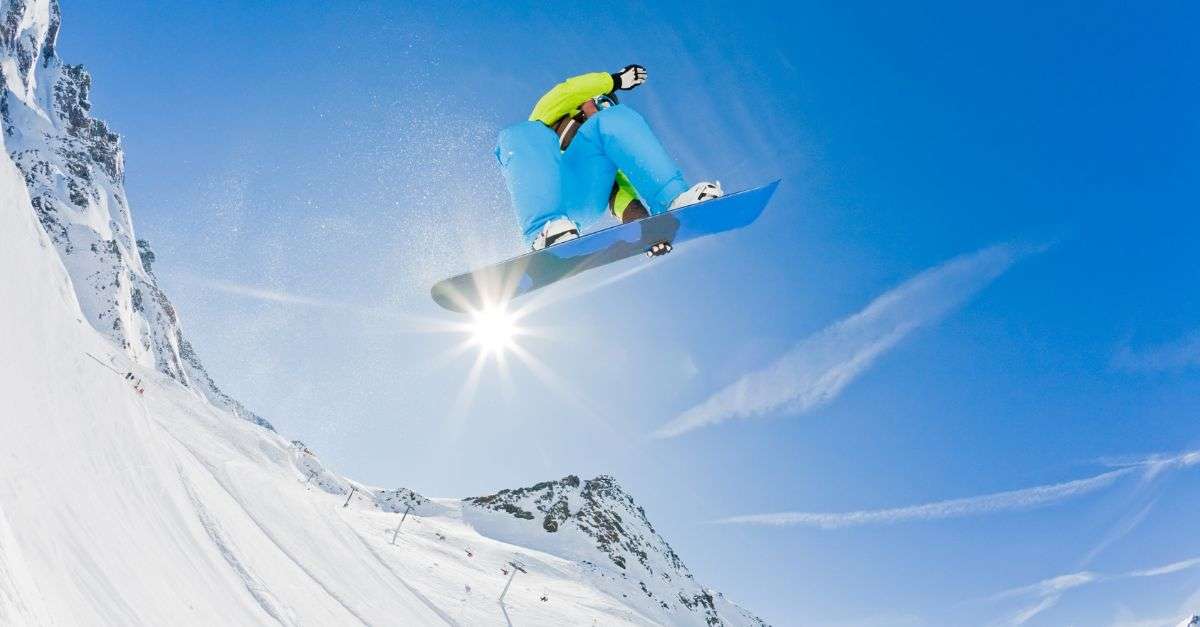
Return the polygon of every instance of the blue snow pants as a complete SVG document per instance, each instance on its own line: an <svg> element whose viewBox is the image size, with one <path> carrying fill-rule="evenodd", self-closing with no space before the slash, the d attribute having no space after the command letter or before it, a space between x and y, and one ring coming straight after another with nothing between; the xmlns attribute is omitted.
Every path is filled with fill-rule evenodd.
<svg viewBox="0 0 1200 627"><path fill-rule="evenodd" d="M688 188L681 172L639 113L624 105L616 105L597 112L583 124L565 151L560 151L558 138L552 129L537 121L523 122L501 130L495 153L500 164L526 241L531 243L546 222L564 216L575 222L582 230L605 215L617 170L627 176L651 214L664 212L672 200Z"/></svg>

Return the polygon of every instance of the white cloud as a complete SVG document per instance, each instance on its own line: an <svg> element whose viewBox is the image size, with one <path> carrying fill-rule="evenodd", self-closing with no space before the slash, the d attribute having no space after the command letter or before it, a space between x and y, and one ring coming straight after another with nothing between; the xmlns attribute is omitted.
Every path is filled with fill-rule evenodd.
<svg viewBox="0 0 1200 627"><path fill-rule="evenodd" d="M1033 584L1005 591L993 596L990 600L997 600L1016 597L1033 599L1032 603L1016 611L1008 621L1015 625L1023 624L1037 615L1055 605L1067 591L1089 585L1126 579L1165 576L1200 566L1200 556L1156 567L1117 574L1107 575L1086 571L1056 576Z"/></svg>
<svg viewBox="0 0 1200 627"><path fill-rule="evenodd" d="M1104 458L1097 461L1107 466L1118 468L1141 467L1146 470L1145 479L1152 479L1161 473L1166 471L1200 465L1200 450L1168 454L1161 453L1148 456L1138 457Z"/></svg>
<svg viewBox="0 0 1200 627"><path fill-rule="evenodd" d="M1112 364L1115 368L1132 372L1145 371L1159 371L1178 370L1194 366L1200 366L1200 330L1196 330L1172 342L1136 350L1127 346L1121 348L1113 358Z"/></svg>
<svg viewBox="0 0 1200 627"><path fill-rule="evenodd" d="M1058 595L1065 591L1091 583L1102 578L1102 576L1089 571L1083 571L1075 573L1061 575L1040 581L1034 584L1004 591L993 596L991 600L1032 595L1039 596L1047 596Z"/></svg>
<svg viewBox="0 0 1200 627"><path fill-rule="evenodd" d="M1096 491L1109 486L1124 475L1134 472L1135 468L1124 468L1083 479L1010 491L897 508L830 513L788 512L737 516L714 521L718 523L736 523L781 526L802 525L829 529L854 526L952 518L1011 510L1028 509Z"/></svg>
<svg viewBox="0 0 1200 627"><path fill-rule="evenodd" d="M1193 568L1200 565L1200 557L1180 561L1150 569L1135 571L1128 573L1128 577L1152 577L1174 573Z"/></svg>
<svg viewBox="0 0 1200 627"><path fill-rule="evenodd" d="M1050 504L1106 488L1127 475L1138 474L1148 480L1168 470L1186 468L1200 463L1200 451L1189 451L1171 456L1158 455L1123 464L1120 468L1082 479L1015 490L896 508L842 512L784 512L736 516L713 521L722 524L752 524L770 526L807 526L828 529L855 526L954 518L1005 511L1022 510Z"/></svg>
<svg viewBox="0 0 1200 627"><path fill-rule="evenodd" d="M750 373L679 415L653 433L654 438L674 437L698 428L731 420L755 417L775 411L803 413L831 401L852 381L917 328L934 323L964 303L1020 259L1042 248L1003 244L958 257L925 271L878 297L862 310L803 340L774 363L761 370Z"/></svg>

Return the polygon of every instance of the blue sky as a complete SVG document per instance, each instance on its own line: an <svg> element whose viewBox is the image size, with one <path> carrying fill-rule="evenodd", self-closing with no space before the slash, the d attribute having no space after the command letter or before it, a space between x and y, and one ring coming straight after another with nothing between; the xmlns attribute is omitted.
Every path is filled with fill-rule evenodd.
<svg viewBox="0 0 1200 627"><path fill-rule="evenodd" d="M61 54L93 71L93 109L123 135L135 225L158 252L157 269L205 363L222 386L351 477L435 495L473 495L565 475L611 473L628 487L699 578L776 624L1157 624L1200 609L1200 537L1195 533L1200 467L1187 453L1200 447L1200 254L1196 254L1200 53L1193 31L1200 13L1191 3L866 4L607 4L571 15L516 3L503 7L377 2L65 2ZM475 355L451 353L463 338L428 328L455 319L428 299L428 285L445 275L520 252L520 238L490 154L497 129L524 117L541 92L568 75L636 63L649 68L650 81L622 100L643 113L688 174L739 189L784 179L764 217L750 228L689 247L617 281L641 260L580 279L523 322L538 335L521 340L540 365L486 366L471 394L462 392Z"/></svg>

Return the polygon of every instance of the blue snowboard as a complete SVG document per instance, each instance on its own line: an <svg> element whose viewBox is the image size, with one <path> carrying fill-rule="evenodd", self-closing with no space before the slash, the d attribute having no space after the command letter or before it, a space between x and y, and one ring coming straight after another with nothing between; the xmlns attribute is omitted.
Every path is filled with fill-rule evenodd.
<svg viewBox="0 0 1200 627"><path fill-rule="evenodd" d="M768 185L600 230L566 242L440 281L431 288L433 300L446 309L465 313L501 303L593 268L649 252L652 247L664 243L674 246L686 241L743 227L757 219L778 186L778 179Z"/></svg>

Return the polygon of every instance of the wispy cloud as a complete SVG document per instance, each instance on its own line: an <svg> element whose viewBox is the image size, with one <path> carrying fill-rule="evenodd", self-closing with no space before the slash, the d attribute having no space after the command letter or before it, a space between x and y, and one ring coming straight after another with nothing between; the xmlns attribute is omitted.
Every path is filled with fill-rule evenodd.
<svg viewBox="0 0 1200 627"><path fill-rule="evenodd" d="M1145 520L1157 503L1157 499L1153 499L1135 512L1125 516L1112 528L1105 535L1083 558L1082 565L1088 564L1108 548L1129 534Z"/></svg>
<svg viewBox="0 0 1200 627"><path fill-rule="evenodd" d="M1031 509L1091 493L1109 487L1123 477L1136 473L1149 479L1169 469L1186 467L1200 464L1200 451L1191 451L1173 456L1155 456L1136 462L1126 462L1122 467L1087 478L1008 491L896 508L842 512L784 512L736 516L713 521L722 524L749 524L769 526L805 526L829 529L855 526L955 518L1006 511Z"/></svg>
<svg viewBox="0 0 1200 627"><path fill-rule="evenodd" d="M878 297L862 310L803 340L774 363L761 370L750 373L669 421L651 435L660 438L674 437L695 429L735 419L751 418L775 411L803 413L831 401L852 381L914 330L937 321L965 302L1022 258L1043 248L1021 245L1001 244L955 258L925 271Z"/></svg>
<svg viewBox="0 0 1200 627"><path fill-rule="evenodd" d="M1118 479L1134 471L1131 467L1107 472L1089 478L1016 490L897 508L830 513L787 512L737 516L714 521L720 523L736 523L781 526L802 525L829 529L843 527L953 518L1010 510L1028 509L1093 492L1111 485Z"/></svg>
<svg viewBox="0 0 1200 627"><path fill-rule="evenodd" d="M1118 468L1127 468L1138 467L1146 469L1145 479L1152 479L1161 473L1166 471L1200 465L1200 450L1171 454L1158 453L1148 456L1136 458L1102 460L1107 465Z"/></svg>
<svg viewBox="0 0 1200 627"><path fill-rule="evenodd" d="M1016 625L1023 624L1044 611L1054 606L1067 591L1096 583L1137 578L1159 577L1195 568L1200 566L1200 556L1155 567L1109 575L1086 571L1056 576L1030 585L1008 590L992 596L989 600L998 600L1010 598L1031 598L1032 602L1013 613L1007 622Z"/></svg>
<svg viewBox="0 0 1200 627"><path fill-rule="evenodd" d="M284 291L210 279L189 275L180 275L188 282L207 288L235 295L262 301L318 307L338 307L343 306L331 301L295 294Z"/></svg>
<svg viewBox="0 0 1200 627"><path fill-rule="evenodd" d="M1091 583L1101 579L1102 575L1089 571L1083 571L1074 573L1056 576L1033 584L1003 591L990 597L989 600L998 600L1015 597L1034 596L1045 597L1060 594L1065 591Z"/></svg>
<svg viewBox="0 0 1200 627"><path fill-rule="evenodd" d="M1143 570L1133 571L1126 575L1130 577L1153 577L1170 574L1193 568L1200 565L1200 557L1197 557L1172 563L1157 567Z"/></svg>
<svg viewBox="0 0 1200 627"><path fill-rule="evenodd" d="M1117 369L1134 372L1164 371L1177 370L1200 365L1200 330L1196 330L1172 342L1136 349L1126 346L1122 347L1112 359L1112 365Z"/></svg>
<svg viewBox="0 0 1200 627"><path fill-rule="evenodd" d="M1061 597L1060 592L1042 597L1034 604L1024 608L1015 613L1010 622L1015 625L1019 625L1023 624L1035 616L1057 604Z"/></svg>

